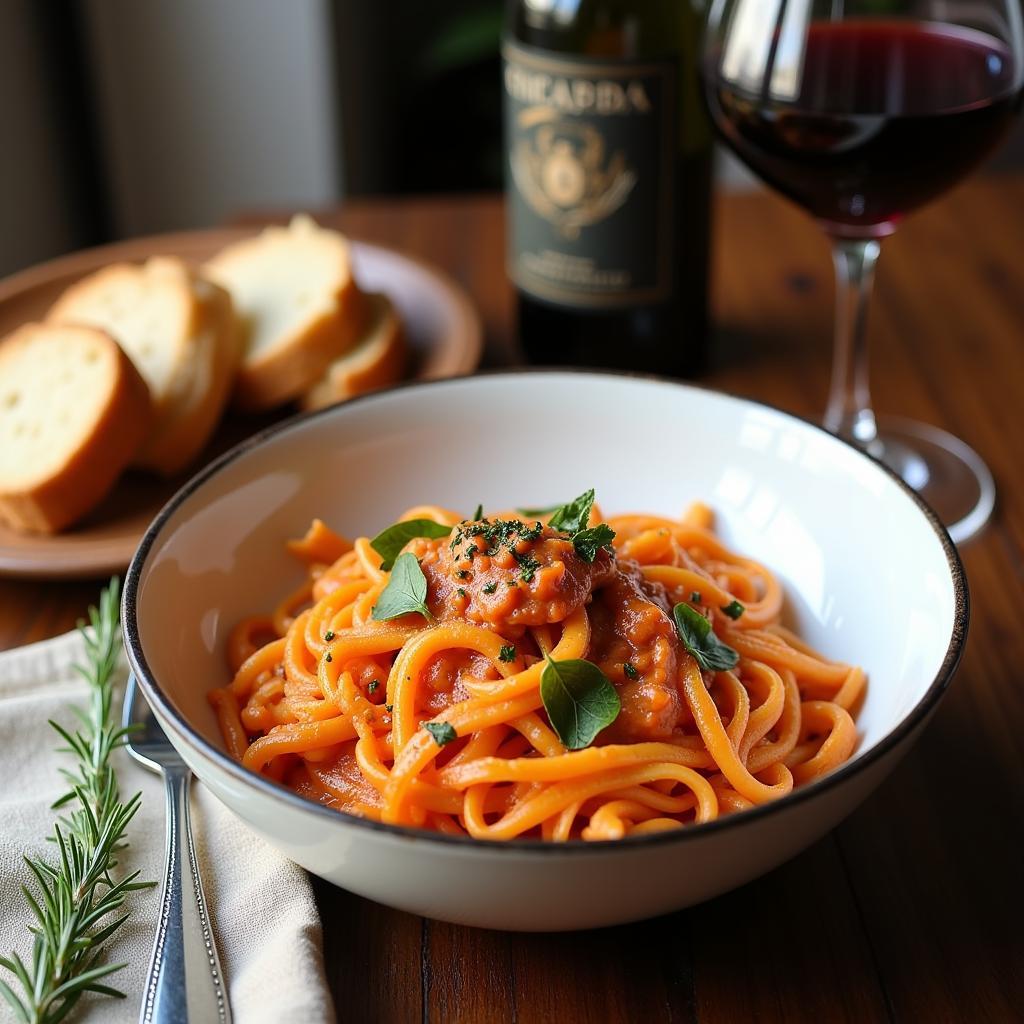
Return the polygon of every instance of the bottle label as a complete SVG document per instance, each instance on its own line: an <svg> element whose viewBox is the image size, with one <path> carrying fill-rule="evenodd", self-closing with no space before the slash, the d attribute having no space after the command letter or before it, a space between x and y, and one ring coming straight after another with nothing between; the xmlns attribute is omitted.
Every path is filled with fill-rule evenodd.
<svg viewBox="0 0 1024 1024"><path fill-rule="evenodd" d="M509 275L520 289L539 299L572 306L617 307L661 301L669 297L672 285L672 174L676 68L669 60L661 63L583 59L540 51L506 41L503 47L507 160Z"/></svg>

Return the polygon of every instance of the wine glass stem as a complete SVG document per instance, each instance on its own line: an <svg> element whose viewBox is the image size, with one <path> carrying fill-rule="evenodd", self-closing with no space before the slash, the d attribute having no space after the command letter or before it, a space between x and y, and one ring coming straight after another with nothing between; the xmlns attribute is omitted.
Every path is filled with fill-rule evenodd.
<svg viewBox="0 0 1024 1024"><path fill-rule="evenodd" d="M831 388L824 423L829 431L870 451L877 447L877 428L870 397L867 337L866 331L867 311L880 244L875 239L848 239L834 238L833 243L833 256L836 278L836 325Z"/></svg>

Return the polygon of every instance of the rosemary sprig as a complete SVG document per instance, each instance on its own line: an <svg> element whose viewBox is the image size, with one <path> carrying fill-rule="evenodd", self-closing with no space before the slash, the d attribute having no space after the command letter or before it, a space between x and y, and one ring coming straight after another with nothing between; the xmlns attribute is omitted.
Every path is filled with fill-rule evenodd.
<svg viewBox="0 0 1024 1024"><path fill-rule="evenodd" d="M81 724L73 733L55 722L49 722L67 744L58 749L76 758L74 769L60 769L70 788L52 807L72 806L71 812L58 818L50 838L59 853L56 862L26 855L25 862L36 884L34 891L24 884L21 891L36 922L28 927L34 937L30 964L26 964L16 951L0 959L0 965L12 974L24 992L20 995L0 978L0 992L24 1024L55 1024L68 1016L83 994L91 992L123 999L124 994L103 981L126 964L102 962L106 944L130 915L130 911L118 914L131 892L152 884L137 881L138 871L116 881L117 854L125 845L125 832L140 803L138 793L125 802L120 798L110 754L126 741L127 730L112 722L113 679L121 646L119 619L119 582L116 576L102 592L98 606L89 608L90 628L79 625L86 647L86 664L74 666L90 686L89 710L73 709Z"/></svg>

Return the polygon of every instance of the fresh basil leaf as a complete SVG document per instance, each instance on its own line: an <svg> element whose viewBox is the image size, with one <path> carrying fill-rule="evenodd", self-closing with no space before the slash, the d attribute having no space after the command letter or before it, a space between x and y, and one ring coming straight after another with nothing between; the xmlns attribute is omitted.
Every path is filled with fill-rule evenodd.
<svg viewBox="0 0 1024 1024"><path fill-rule="evenodd" d="M713 631L710 622L702 615L686 603L675 604L673 611L678 636L683 644L702 669L713 671L728 670L734 668L739 660L738 652L721 641Z"/></svg>
<svg viewBox="0 0 1024 1024"><path fill-rule="evenodd" d="M586 529L596 492L592 488L570 502L558 508L550 518L548 525L555 529L573 534Z"/></svg>
<svg viewBox="0 0 1024 1024"><path fill-rule="evenodd" d="M572 542L576 552L586 563L593 563L599 550L604 547L609 547L616 534L607 524L600 524L593 528L582 530L573 535Z"/></svg>
<svg viewBox="0 0 1024 1024"><path fill-rule="evenodd" d="M449 722L423 722L423 726L432 737L438 746L442 747L458 738L455 728Z"/></svg>
<svg viewBox="0 0 1024 1024"><path fill-rule="evenodd" d="M483 519L483 508L482 504L478 504L474 513L471 521L475 522L479 521Z"/></svg>
<svg viewBox="0 0 1024 1024"><path fill-rule="evenodd" d="M499 655L499 660L504 663L510 663L515 661L517 656L516 646L512 645L505 645L500 648Z"/></svg>
<svg viewBox="0 0 1024 1024"><path fill-rule="evenodd" d="M621 709L620 698L613 684L597 666L585 660L575 659L555 661L549 657L541 675L540 689L542 700L552 727L565 747L571 750L579 750L590 745L599 732L615 721Z"/></svg>
<svg viewBox="0 0 1024 1024"><path fill-rule="evenodd" d="M410 551L397 556L389 581L379 597L371 612L371 617L378 621L387 621L412 612L417 612L429 619L433 618L426 604L427 582L417 559Z"/></svg>
<svg viewBox="0 0 1024 1024"><path fill-rule="evenodd" d="M745 606L736 600L732 600L728 605L722 606L721 610L725 615L734 620L738 620L745 612Z"/></svg>
<svg viewBox="0 0 1024 1024"><path fill-rule="evenodd" d="M453 528L428 519L415 519L397 523L385 529L370 541L371 546L383 559L380 569L387 571L391 570L398 555L410 540L421 537L432 538L447 537Z"/></svg>

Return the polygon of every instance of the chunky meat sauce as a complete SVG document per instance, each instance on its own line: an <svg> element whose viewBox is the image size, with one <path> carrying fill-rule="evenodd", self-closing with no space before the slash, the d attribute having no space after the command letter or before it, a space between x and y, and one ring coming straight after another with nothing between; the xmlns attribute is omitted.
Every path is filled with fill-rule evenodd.
<svg viewBox="0 0 1024 1024"><path fill-rule="evenodd" d="M592 564L580 557L569 537L538 522L487 519L457 526L448 539L413 541L409 547L417 554L428 583L428 607L438 619L461 618L496 629L509 637L521 637L528 627L560 623L582 605L587 604L592 626L592 640L586 657L598 665L618 690L622 706L618 719L601 735L602 742L632 742L670 738L686 711L679 689L680 663L686 655L676 635L669 598L663 586L645 581L636 562L618 559L606 549L601 549ZM468 674L483 678L492 676L485 659L468 655L445 655L465 659L455 674L447 672L452 666L438 666L437 679ZM432 700L439 706L464 695L438 692Z"/></svg>
<svg viewBox="0 0 1024 1024"><path fill-rule="evenodd" d="M614 558L605 548L599 551L593 563L588 563L576 553L570 538L548 527L513 519L463 523L455 528L450 538L432 542L422 555L420 564L428 582L428 605L437 618L461 617L480 624L490 625L515 637L525 628L561 622L587 601L593 591L608 581L615 573Z"/></svg>
<svg viewBox="0 0 1024 1024"><path fill-rule="evenodd" d="M635 562L618 562L618 571L610 582L596 594L590 610L592 637L588 656L617 687L622 705L618 718L602 735L608 742L632 742L669 738L678 723L683 703L677 685L681 648L667 608L668 602L662 586L645 582Z"/></svg>

